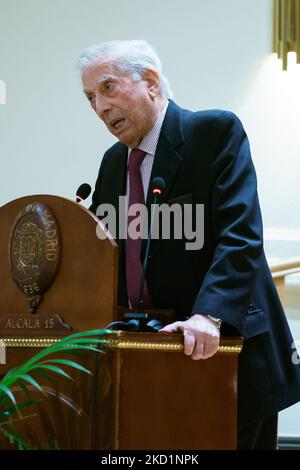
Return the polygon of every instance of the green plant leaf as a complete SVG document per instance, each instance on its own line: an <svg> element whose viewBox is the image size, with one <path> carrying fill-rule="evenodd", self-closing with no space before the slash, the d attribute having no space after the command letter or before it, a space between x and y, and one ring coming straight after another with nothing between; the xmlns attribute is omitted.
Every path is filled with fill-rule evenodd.
<svg viewBox="0 0 300 470"><path fill-rule="evenodd" d="M56 363L61 363L59 364L67 365L74 368L92 375L92 374L89 370L73 361L65 359L52 359L48 361L44 361L43 364Z"/></svg>
<svg viewBox="0 0 300 470"><path fill-rule="evenodd" d="M21 383L19 381L21 380L26 381L32 385L32 386L36 388L41 392L43 393L43 389L42 388L35 379L33 379L30 375L26 374L21 374L18 378L17 384Z"/></svg>
<svg viewBox="0 0 300 470"><path fill-rule="evenodd" d="M84 350L84 349L87 351L94 351L98 353L101 352L101 353L105 352L100 349L96 348L93 346L89 346L82 344L83 345L78 344L78 345L71 346L67 346L64 348L58 351L53 351L52 354L62 353L65 354L76 354L77 351ZM82 354L81 357L87 357Z"/></svg>
<svg viewBox="0 0 300 470"><path fill-rule="evenodd" d="M12 414L39 402L32 399L29 390L29 384L37 390L45 395L46 387L45 389L31 376L32 372L38 374L53 383L50 373L55 373L67 378L73 380L71 376L62 368L57 365L68 366L91 375L93 374L85 367L72 360L59 358L58 354L66 354L76 356L82 358L86 357L85 351L92 352L105 352L99 348L107 342L103 337L107 334L117 334L117 331L103 330L97 330L85 331L76 333L65 337L48 347L41 350L22 365L9 371L0 381L0 406L5 409L0 411L0 432L4 432L1 424L5 419L9 419ZM7 433L8 438L20 449L28 449L30 447L15 430L14 426L10 426L11 433ZM73 409L76 413L81 414L82 410L65 395L57 394L58 398ZM22 393L27 395L29 399L17 406L17 401ZM20 390L16 391L12 388L18 386ZM25 417L19 415L20 420ZM11 401L14 406L11 406Z"/></svg>
<svg viewBox="0 0 300 470"><path fill-rule="evenodd" d="M1 395L1 391L7 396L11 399L11 400L16 406L16 401L14 396L10 389L4 384L0 382L0 397Z"/></svg>
<svg viewBox="0 0 300 470"><path fill-rule="evenodd" d="M55 372L71 380L73 380L71 376L62 369L56 366L50 364L50 360L49 362L49 364L47 360L47 362L41 363L39 366L39 368L44 369L51 370L49 371Z"/></svg>
<svg viewBox="0 0 300 470"><path fill-rule="evenodd" d="M60 340L60 343L64 343L65 342L69 339L73 340L74 338L78 338L92 336L100 336L108 334L116 334L116 331L112 330L113 331L109 330L102 329L102 330L97 329L95 330L86 331L75 333Z"/></svg>
<svg viewBox="0 0 300 470"><path fill-rule="evenodd" d="M9 370L5 376L4 375L3 379L7 379L15 372L16 368L12 368L14 369Z"/></svg>
<svg viewBox="0 0 300 470"><path fill-rule="evenodd" d="M92 346L83 345L79 345L77 346L76 347L76 351L81 350L93 351L98 353L100 352L102 353L105 352L97 348ZM72 354L72 352L73 352L71 347L67 347L66 349L62 351L65 355L65 353L69 353ZM85 357L83 354L82 357Z"/></svg>
<svg viewBox="0 0 300 470"><path fill-rule="evenodd" d="M64 350L71 347L75 347L78 345L86 344L91 346L99 344L103 344L104 341L102 340L90 338L85 338L81 339L77 339L71 340L62 344L58 343L57 342L56 350L64 349L62 350Z"/></svg>
<svg viewBox="0 0 300 470"><path fill-rule="evenodd" d="M39 400L31 400L17 405L7 409L4 412L0 413L0 423L2 423L4 419L5 420L11 415L19 411L32 405L37 404L41 402L40 398Z"/></svg>
<svg viewBox="0 0 300 470"><path fill-rule="evenodd" d="M116 331L104 330L91 330L77 333L67 336L56 343L41 351L34 356L30 359L22 366L17 370L21 373L27 371L41 359L53 353L60 352L64 352L64 350L68 350L69 348L68 344L77 344L88 343L94 340L93 338L89 338L89 336L102 336L106 334L116 334ZM100 344L105 341L102 339L96 339L95 344ZM98 349L90 347L92 348L90 350L98 351ZM72 346L77 348L78 350L77 346Z"/></svg>
<svg viewBox="0 0 300 470"><path fill-rule="evenodd" d="M31 399L30 391L29 391L27 386L25 382L16 380L16 385L17 385L22 389L23 393L27 395L27 397ZM22 392L17 392L19 394ZM16 391L15 394L16 395ZM16 398L17 400L17 397Z"/></svg>

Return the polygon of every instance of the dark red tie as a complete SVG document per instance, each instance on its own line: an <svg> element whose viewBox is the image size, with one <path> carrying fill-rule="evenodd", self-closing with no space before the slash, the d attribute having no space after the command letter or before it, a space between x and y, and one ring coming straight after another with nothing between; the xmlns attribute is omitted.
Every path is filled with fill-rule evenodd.
<svg viewBox="0 0 300 470"><path fill-rule="evenodd" d="M126 277L128 298L130 299L131 307L134 308L138 307L139 295L142 270L142 266L140 258L141 246L141 238L133 239L128 235L126 245ZM146 154L144 151L137 149L133 149L129 156L128 168L129 184L129 189L128 208L134 204L145 204L144 192L140 168L142 162ZM138 214L131 216L128 215L128 227L130 223Z"/></svg>

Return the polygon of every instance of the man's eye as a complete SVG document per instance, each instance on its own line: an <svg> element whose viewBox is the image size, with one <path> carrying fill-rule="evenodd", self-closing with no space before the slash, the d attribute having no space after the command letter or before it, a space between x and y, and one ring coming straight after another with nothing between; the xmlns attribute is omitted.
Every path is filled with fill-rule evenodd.
<svg viewBox="0 0 300 470"><path fill-rule="evenodd" d="M94 98L94 96L92 95L88 95L87 97L90 103L91 102L92 102Z"/></svg>
<svg viewBox="0 0 300 470"><path fill-rule="evenodd" d="M113 88L113 84L111 82L107 82L105 85L105 89L108 91L111 91Z"/></svg>

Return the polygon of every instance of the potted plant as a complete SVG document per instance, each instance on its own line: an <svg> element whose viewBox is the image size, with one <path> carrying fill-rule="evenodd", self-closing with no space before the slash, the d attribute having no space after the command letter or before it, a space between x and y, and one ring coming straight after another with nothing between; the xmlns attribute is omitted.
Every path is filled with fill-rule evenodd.
<svg viewBox="0 0 300 470"><path fill-rule="evenodd" d="M9 371L0 381L0 432L8 441L11 447L20 450L28 450L33 448L23 435L17 430L16 425L19 421L30 420L35 414L34 413L24 414L29 410L35 409L35 406L52 393L56 393L56 398L63 400L64 404L72 408L75 413L80 411L76 404L67 396L55 392L55 384L53 380L53 375L57 375L72 380L71 376L65 369L68 367L84 373L91 374L89 370L77 361L64 357L67 355L75 355L80 356L82 352L101 352L100 348L104 341L103 335L114 332L106 330L91 330L70 335L64 338L47 348L43 349L22 365ZM59 442L52 437L49 442L40 443L37 448L59 449ZM50 380L52 388L45 386L45 380ZM43 385L36 376L42 377ZM39 395L36 399L36 393L32 393L37 391Z"/></svg>

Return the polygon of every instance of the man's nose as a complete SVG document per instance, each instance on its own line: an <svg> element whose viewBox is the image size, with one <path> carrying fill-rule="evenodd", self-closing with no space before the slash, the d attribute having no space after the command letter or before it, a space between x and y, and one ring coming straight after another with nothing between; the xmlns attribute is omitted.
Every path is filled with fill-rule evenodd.
<svg viewBox="0 0 300 470"><path fill-rule="evenodd" d="M105 117L110 110L111 109L111 105L108 100L104 97L102 96L96 95L95 100L95 110L97 114L100 118L104 120L106 118Z"/></svg>

